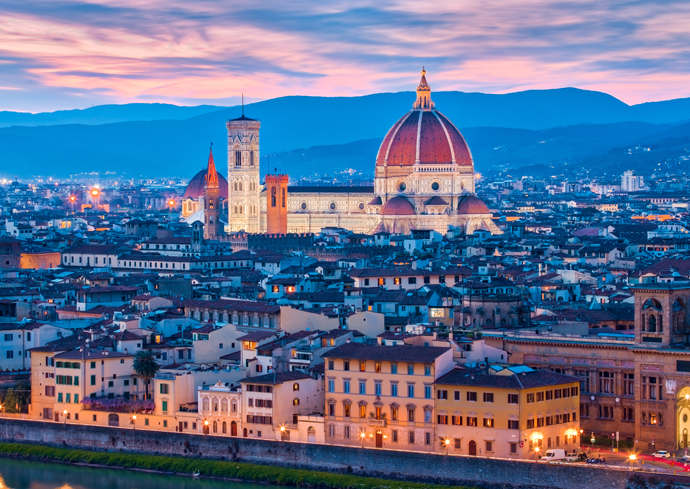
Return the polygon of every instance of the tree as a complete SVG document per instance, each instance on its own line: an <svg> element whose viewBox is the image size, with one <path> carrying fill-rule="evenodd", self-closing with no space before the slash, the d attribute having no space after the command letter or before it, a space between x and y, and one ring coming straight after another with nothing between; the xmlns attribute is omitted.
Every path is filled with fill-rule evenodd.
<svg viewBox="0 0 690 489"><path fill-rule="evenodd" d="M6 394L3 400L3 405L5 409L5 412L10 413L19 413L18 405L18 401L13 389L9 389Z"/></svg>
<svg viewBox="0 0 690 489"><path fill-rule="evenodd" d="M146 392L146 399L149 399L149 384L161 367L156 360L153 350L138 350L135 356L133 364L133 369L136 374L137 375L142 378L145 384Z"/></svg>

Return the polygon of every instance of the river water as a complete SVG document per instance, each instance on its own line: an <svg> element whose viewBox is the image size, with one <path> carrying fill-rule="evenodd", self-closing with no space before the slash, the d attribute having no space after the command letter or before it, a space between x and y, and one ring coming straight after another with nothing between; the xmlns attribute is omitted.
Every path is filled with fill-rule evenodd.
<svg viewBox="0 0 690 489"><path fill-rule="evenodd" d="M266 489L266 484L238 483L216 480L196 479L189 477L152 474L125 470L82 467L52 463L0 458L0 489L260 489ZM271 487L281 489L280 485Z"/></svg>

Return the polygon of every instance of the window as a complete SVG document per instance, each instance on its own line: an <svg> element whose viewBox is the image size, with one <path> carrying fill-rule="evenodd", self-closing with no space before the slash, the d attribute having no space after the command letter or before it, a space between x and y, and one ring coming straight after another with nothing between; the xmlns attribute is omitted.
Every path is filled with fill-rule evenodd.
<svg viewBox="0 0 690 489"><path fill-rule="evenodd" d="M329 416L335 416L335 404L331 403L330 402L328 406L329 410ZM332 434L331 436L333 436Z"/></svg>
<svg viewBox="0 0 690 489"><path fill-rule="evenodd" d="M392 441L395 443L399 442L398 441L398 430L392 430Z"/></svg>
<svg viewBox="0 0 690 489"><path fill-rule="evenodd" d="M399 412L398 407L393 407L395 406L391 407L391 418L393 421L397 421L399 416Z"/></svg>
<svg viewBox="0 0 690 489"><path fill-rule="evenodd" d="M508 394L508 403L511 404L518 404L518 395L516 394Z"/></svg>
<svg viewBox="0 0 690 489"><path fill-rule="evenodd" d="M391 366L391 374L397 374L397 363L392 363Z"/></svg>
<svg viewBox="0 0 690 489"><path fill-rule="evenodd" d="M366 405L364 404L360 404L359 409L360 407L360 418L366 418Z"/></svg>
<svg viewBox="0 0 690 489"><path fill-rule="evenodd" d="M300 402L299 398L294 398L293 401L293 406L297 406L300 405Z"/></svg>
<svg viewBox="0 0 690 489"><path fill-rule="evenodd" d="M415 409L413 408L408 408L408 422L414 422L415 420Z"/></svg>
<svg viewBox="0 0 690 489"><path fill-rule="evenodd" d="M476 402L477 400L477 393L475 392L469 392L469 391L466 393L467 401Z"/></svg>
<svg viewBox="0 0 690 489"><path fill-rule="evenodd" d="M437 398L441 400L445 400L447 399L448 391L446 390L438 390L437 393Z"/></svg>
<svg viewBox="0 0 690 489"><path fill-rule="evenodd" d="M544 419L543 417L539 417L538 419L537 417L537 427L539 428L544 426Z"/></svg>
<svg viewBox="0 0 690 489"><path fill-rule="evenodd" d="M430 432L426 432L425 435L425 445L431 445L431 434Z"/></svg>
<svg viewBox="0 0 690 489"><path fill-rule="evenodd" d="M459 438L455 438L454 441L454 448L460 450L461 448L461 439Z"/></svg>
<svg viewBox="0 0 690 489"><path fill-rule="evenodd" d="M375 395L377 396L381 396L381 389L382 385L381 382L375 382Z"/></svg>
<svg viewBox="0 0 690 489"><path fill-rule="evenodd" d="M398 384L396 383L391 383L391 397L397 397L398 395Z"/></svg>
<svg viewBox="0 0 690 489"><path fill-rule="evenodd" d="M454 399L455 401L459 401L460 399L460 391L456 391L458 390L454 391Z"/></svg>
<svg viewBox="0 0 690 489"><path fill-rule="evenodd" d="M410 398L414 398L414 385L412 384L408 384L408 397Z"/></svg>
<svg viewBox="0 0 690 489"><path fill-rule="evenodd" d="M492 418L483 418L483 427L488 427L490 428L494 427L494 419Z"/></svg>
<svg viewBox="0 0 690 489"><path fill-rule="evenodd" d="M408 443L410 444L414 444L415 442L415 435L414 431L409 431L408 434Z"/></svg>
<svg viewBox="0 0 690 489"><path fill-rule="evenodd" d="M431 399L432 397L432 393L431 386L427 385L425 385L424 389L425 395L425 399Z"/></svg>
<svg viewBox="0 0 690 489"><path fill-rule="evenodd" d="M536 395L536 401L539 402L545 401L544 400L544 392L537 392Z"/></svg>
<svg viewBox="0 0 690 489"><path fill-rule="evenodd" d="M375 371L376 373L380 373L381 371L381 364L380 362L376 362L375 365Z"/></svg>
<svg viewBox="0 0 690 489"><path fill-rule="evenodd" d="M293 386L293 391L299 391L299 383L294 383Z"/></svg>
<svg viewBox="0 0 690 489"><path fill-rule="evenodd" d="M461 426L462 426L463 422L462 423L463 419L462 416L452 416L451 421L452 425Z"/></svg>
<svg viewBox="0 0 690 489"><path fill-rule="evenodd" d="M350 426L345 426L344 429L344 438L349 439L350 437Z"/></svg>
<svg viewBox="0 0 690 489"><path fill-rule="evenodd" d="M366 382L364 381L360 381L359 384L359 393L362 394L366 394Z"/></svg>
<svg viewBox="0 0 690 489"><path fill-rule="evenodd" d="M427 376L431 376L431 367L429 365L425 365L424 368L424 375Z"/></svg>
<svg viewBox="0 0 690 489"><path fill-rule="evenodd" d="M96 384L96 377L95 375L91 375L90 378L90 385L95 386Z"/></svg>
<svg viewBox="0 0 690 489"><path fill-rule="evenodd" d="M8 359L12 359L14 356L14 351L9 351L9 349L6 353L6 358Z"/></svg>
<svg viewBox="0 0 690 489"><path fill-rule="evenodd" d="M534 393L528 393L526 397L526 402L529 403L533 403L535 398L535 397Z"/></svg>
<svg viewBox="0 0 690 489"><path fill-rule="evenodd" d="M414 364L408 364L407 367L407 374L410 375L414 375Z"/></svg>
<svg viewBox="0 0 690 489"><path fill-rule="evenodd" d="M438 424L441 425L441 424L446 425L448 424L448 416L446 415L438 415L437 418Z"/></svg>
<svg viewBox="0 0 690 489"><path fill-rule="evenodd" d="M468 416L467 419L467 426L470 427L476 427L478 426L477 421L477 417L472 416Z"/></svg>
<svg viewBox="0 0 690 489"><path fill-rule="evenodd" d="M508 420L508 429L514 430L518 430L519 428L519 424L518 420Z"/></svg>
<svg viewBox="0 0 690 489"><path fill-rule="evenodd" d="M549 390L545 392L545 400L547 400L548 401L553 399L553 391L551 390Z"/></svg>
<svg viewBox="0 0 690 489"><path fill-rule="evenodd" d="M168 401L162 401L162 411L165 413L167 413L168 409Z"/></svg>
<svg viewBox="0 0 690 489"><path fill-rule="evenodd" d="M343 392L346 393L350 393L350 381L348 380L344 380L343 383Z"/></svg>
<svg viewBox="0 0 690 489"><path fill-rule="evenodd" d="M494 451L492 449L492 441L487 441L489 440L485 441L485 451L490 453L490 452Z"/></svg>
<svg viewBox="0 0 690 489"><path fill-rule="evenodd" d="M589 405L587 404L581 404L580 407L580 417L583 418L589 418Z"/></svg>
<svg viewBox="0 0 690 489"><path fill-rule="evenodd" d="M160 386L160 394L169 394L169 385L165 383L161 383Z"/></svg>
<svg viewBox="0 0 690 489"><path fill-rule="evenodd" d="M360 362L360 370L361 372L365 372L366 370L366 362Z"/></svg>
<svg viewBox="0 0 690 489"><path fill-rule="evenodd" d="M328 363L328 369L330 370L334 370L334 362L333 360L329 360Z"/></svg>
<svg viewBox="0 0 690 489"><path fill-rule="evenodd" d="M534 419L528 419L526 423L526 428L529 429L533 429L534 427Z"/></svg>
<svg viewBox="0 0 690 489"><path fill-rule="evenodd" d="M344 410L344 416L349 418L351 415L351 406L349 403L345 403L343 406Z"/></svg>
<svg viewBox="0 0 690 489"><path fill-rule="evenodd" d="M328 391L331 392L335 392L335 384L334 380L328 380Z"/></svg>
<svg viewBox="0 0 690 489"><path fill-rule="evenodd" d="M494 394L492 393L483 393L483 401L487 403L493 403L494 401Z"/></svg>

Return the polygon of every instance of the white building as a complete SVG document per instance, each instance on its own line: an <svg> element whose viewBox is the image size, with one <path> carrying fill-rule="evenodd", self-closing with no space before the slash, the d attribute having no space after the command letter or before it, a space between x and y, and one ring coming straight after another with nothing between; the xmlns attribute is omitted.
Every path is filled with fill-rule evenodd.
<svg viewBox="0 0 690 489"><path fill-rule="evenodd" d="M644 180L643 176L635 175L635 172L631 170L625 171L621 177L621 190L625 192L634 192L638 191L645 190L644 185Z"/></svg>

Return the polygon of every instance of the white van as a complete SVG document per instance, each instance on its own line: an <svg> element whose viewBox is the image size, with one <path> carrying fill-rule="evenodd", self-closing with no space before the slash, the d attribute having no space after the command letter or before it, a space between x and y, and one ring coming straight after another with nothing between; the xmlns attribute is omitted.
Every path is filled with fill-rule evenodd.
<svg viewBox="0 0 690 489"><path fill-rule="evenodd" d="M541 460L548 461L566 460L565 450L561 449L548 449L542 457Z"/></svg>

